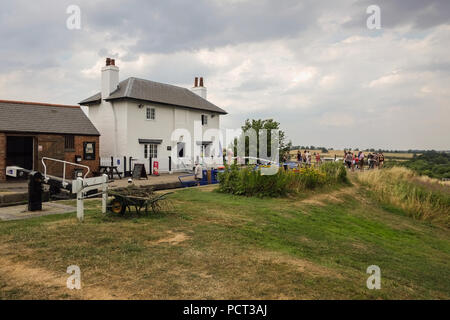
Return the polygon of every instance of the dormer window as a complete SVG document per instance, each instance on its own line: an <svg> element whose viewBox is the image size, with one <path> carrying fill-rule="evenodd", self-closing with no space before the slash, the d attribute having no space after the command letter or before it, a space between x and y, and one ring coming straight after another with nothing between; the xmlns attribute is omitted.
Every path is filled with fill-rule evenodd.
<svg viewBox="0 0 450 320"><path fill-rule="evenodd" d="M208 123L208 119L207 115L202 115L201 117L202 121L202 125L207 125Z"/></svg>
<svg viewBox="0 0 450 320"><path fill-rule="evenodd" d="M146 119L149 120L155 120L155 108L149 107L147 107L146 110Z"/></svg>

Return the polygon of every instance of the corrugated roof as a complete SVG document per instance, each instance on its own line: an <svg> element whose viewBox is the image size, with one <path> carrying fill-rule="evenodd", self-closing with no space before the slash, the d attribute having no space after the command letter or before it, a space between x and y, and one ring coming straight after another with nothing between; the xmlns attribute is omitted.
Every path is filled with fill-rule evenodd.
<svg viewBox="0 0 450 320"><path fill-rule="evenodd" d="M101 135L78 105L72 106L30 102L0 100L0 132L18 132L41 133L67 134L84 135Z"/></svg>
<svg viewBox="0 0 450 320"><path fill-rule="evenodd" d="M167 104L196 109L219 113L222 114L227 114L227 112L203 98L194 93L188 89L172 85L131 77L119 83L118 89L111 93L105 100L109 100L129 98ZM79 105L87 105L100 102L101 98L101 93L98 93L80 102Z"/></svg>

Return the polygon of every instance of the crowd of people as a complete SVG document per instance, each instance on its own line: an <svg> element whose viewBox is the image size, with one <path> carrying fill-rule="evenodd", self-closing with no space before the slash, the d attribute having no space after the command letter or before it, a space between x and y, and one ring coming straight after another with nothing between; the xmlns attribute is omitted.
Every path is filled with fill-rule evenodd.
<svg viewBox="0 0 450 320"><path fill-rule="evenodd" d="M382 152L370 152L366 155L363 151L350 151L344 150L343 162L347 167L353 171L356 169L363 170L366 164L368 169L382 168L385 160ZM300 149L297 152L296 159L299 167L311 167L314 163L314 166L320 166L322 161L320 153L318 152L311 153L309 150L304 150L302 153ZM290 160L290 156L287 154L285 154L282 159L283 163L286 164ZM334 161L339 161L336 154L334 156ZM285 165L285 169L288 167Z"/></svg>
<svg viewBox="0 0 450 320"><path fill-rule="evenodd" d="M344 158L343 160L346 166L353 171L356 169L363 170L366 162L365 152L361 151L357 152L359 153L344 150ZM367 161L368 169L374 169L376 168L381 169L384 164L384 156L382 152L377 153L373 153L369 152L367 156Z"/></svg>
<svg viewBox="0 0 450 320"><path fill-rule="evenodd" d="M304 150L303 154L300 150L298 150L297 155L297 162L299 167L310 167L314 162L316 166L319 166L322 161L321 157L319 152L314 152L312 155L309 150ZM283 158L283 162L287 162L287 160L289 160L287 155L286 154Z"/></svg>

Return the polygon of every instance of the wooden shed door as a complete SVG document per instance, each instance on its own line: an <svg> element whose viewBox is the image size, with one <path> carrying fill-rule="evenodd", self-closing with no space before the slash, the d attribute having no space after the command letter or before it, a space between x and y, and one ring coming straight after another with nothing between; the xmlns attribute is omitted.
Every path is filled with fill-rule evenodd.
<svg viewBox="0 0 450 320"><path fill-rule="evenodd" d="M64 136L54 136L40 135L38 138L38 153L39 171L44 172L44 169L42 163L42 157L46 157L60 160L64 160L65 156L64 151ZM47 169L47 174L59 177L63 177L63 164L61 163L50 161L46 161Z"/></svg>

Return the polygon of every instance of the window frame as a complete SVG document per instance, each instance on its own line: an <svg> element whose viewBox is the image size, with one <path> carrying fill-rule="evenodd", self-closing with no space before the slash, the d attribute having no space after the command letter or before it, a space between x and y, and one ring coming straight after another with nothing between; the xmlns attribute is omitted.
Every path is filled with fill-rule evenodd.
<svg viewBox="0 0 450 320"><path fill-rule="evenodd" d="M152 159L156 159L158 154L158 144L144 144L144 159L148 159L151 157Z"/></svg>
<svg viewBox="0 0 450 320"><path fill-rule="evenodd" d="M201 117L202 126L208 125L208 116L204 114L202 114Z"/></svg>
<svg viewBox="0 0 450 320"><path fill-rule="evenodd" d="M158 144L149 144L148 147L148 153L149 157L153 158L154 159L158 158Z"/></svg>
<svg viewBox="0 0 450 320"><path fill-rule="evenodd" d="M177 142L177 154L178 158L183 158L185 157L185 153L186 143L184 142ZM182 154L180 157L180 153Z"/></svg>
<svg viewBox="0 0 450 320"><path fill-rule="evenodd" d="M64 135L64 151L67 152L74 152L75 150L75 136L73 135Z"/></svg>
<svg viewBox="0 0 450 320"><path fill-rule="evenodd" d="M96 160L96 142L92 141L86 141L84 142L83 143L83 160L88 160L86 161L92 160ZM87 147L88 145L92 145L92 153L88 153L87 151Z"/></svg>
<svg viewBox="0 0 450 320"><path fill-rule="evenodd" d="M210 145L211 144L202 143L200 147L200 154L202 158L206 158L210 157L211 152Z"/></svg>
<svg viewBox="0 0 450 320"><path fill-rule="evenodd" d="M146 107L146 120L149 121L155 121L156 119L156 109L155 107L147 106ZM149 111L150 113L150 119L149 116Z"/></svg>

